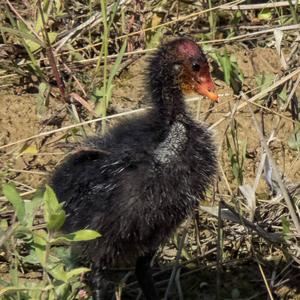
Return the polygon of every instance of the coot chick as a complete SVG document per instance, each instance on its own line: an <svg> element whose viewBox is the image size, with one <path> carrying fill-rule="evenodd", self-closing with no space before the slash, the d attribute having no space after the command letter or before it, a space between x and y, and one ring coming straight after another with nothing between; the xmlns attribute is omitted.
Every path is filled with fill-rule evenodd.
<svg viewBox="0 0 300 300"><path fill-rule="evenodd" d="M79 254L88 258L92 263L94 299L105 299L105 269L127 263L134 263L136 276L147 300L159 300L151 274L150 261L153 254L161 244L165 242L182 221L186 219L204 196L207 188L212 182L217 168L215 149L210 134L205 126L195 123L186 111L184 100L184 92L195 92L216 101L219 97L213 92L214 86L210 76L208 62L200 47L189 38L179 38L162 45L150 59L145 83L153 108L147 111L144 115L122 121L103 137L91 137L86 142L86 149L71 155L56 171L52 179L52 185L58 197L63 203L68 216L63 228L67 232L88 228L96 230L102 234L102 238L81 244Z"/></svg>

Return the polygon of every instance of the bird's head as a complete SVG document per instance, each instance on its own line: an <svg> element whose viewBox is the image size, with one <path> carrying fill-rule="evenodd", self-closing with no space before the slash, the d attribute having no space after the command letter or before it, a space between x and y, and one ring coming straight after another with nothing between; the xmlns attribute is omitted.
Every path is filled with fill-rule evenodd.
<svg viewBox="0 0 300 300"><path fill-rule="evenodd" d="M168 64L168 68L176 80L176 83L184 94L196 93L207 97L213 101L218 101L219 97L214 91L215 87L211 77L208 62L206 57L199 45L198 45L192 40L188 38L179 38L167 43L161 48L164 59L164 64Z"/></svg>

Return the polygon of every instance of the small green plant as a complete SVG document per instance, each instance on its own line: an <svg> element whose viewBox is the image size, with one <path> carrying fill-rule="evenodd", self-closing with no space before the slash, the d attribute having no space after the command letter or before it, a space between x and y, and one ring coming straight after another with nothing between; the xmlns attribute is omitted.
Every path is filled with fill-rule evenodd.
<svg viewBox="0 0 300 300"><path fill-rule="evenodd" d="M270 9L264 9L258 14L257 18L262 21L268 21L272 20L273 16L272 10Z"/></svg>
<svg viewBox="0 0 300 300"><path fill-rule="evenodd" d="M294 129L288 140L288 145L292 150L296 151L300 151L300 126L295 124Z"/></svg>
<svg viewBox="0 0 300 300"><path fill-rule="evenodd" d="M0 27L1 32L9 34L15 37L13 38L21 43L24 47L27 53L30 60L27 67L29 71L37 76L42 79L45 79L45 75L40 67L38 62L33 53L39 51L46 46L44 42L41 38L39 38L36 32L32 33L31 29L21 20L15 20L14 16L13 16L8 8L4 11L11 24L11 27L1 26Z"/></svg>
<svg viewBox="0 0 300 300"><path fill-rule="evenodd" d="M288 99L288 95L286 86L284 86L278 95L277 101L279 105L281 110L286 106Z"/></svg>
<svg viewBox="0 0 300 300"><path fill-rule="evenodd" d="M118 71L124 54L126 49L127 43L127 39L125 39L121 48L118 54L114 64L111 69L108 62L108 58L109 38L110 32L117 10L120 1L116 1L113 6L109 15L107 15L107 2L104 0L100 0L103 26L103 32L101 38L102 44L94 74L94 78L98 75L102 61L103 61L103 78L102 85L99 89L98 87L93 88L92 99L95 103L95 112L96 116L100 116L105 117L107 109L111 99L113 87L113 80ZM105 120L103 120L102 125L102 130L105 131Z"/></svg>
<svg viewBox="0 0 300 300"><path fill-rule="evenodd" d="M215 11L210 11L208 16L208 20L210 28L211 39L215 39L216 35L216 30L217 20L218 14L215 13ZM208 6L210 10L211 8L212 10L213 6L212 0L208 0Z"/></svg>
<svg viewBox="0 0 300 300"><path fill-rule="evenodd" d="M220 53L216 52L210 54L212 57L218 64L224 75L224 80L227 84L231 86L235 94L239 93L240 90L243 82L244 78L242 71L239 69L237 64L236 59L233 55L229 55L225 49L224 52Z"/></svg>
<svg viewBox="0 0 300 300"><path fill-rule="evenodd" d="M246 156L247 146L247 141L243 141L239 140L238 135L238 124L237 122L234 118L231 123L230 134L230 138L229 138L227 133L226 137L227 151L233 175L239 186L243 184L244 180L244 168Z"/></svg>
<svg viewBox="0 0 300 300"><path fill-rule="evenodd" d="M271 86L273 84L275 76L274 74L260 74L256 76L255 77L256 82L257 86L261 89L259 90L262 91L267 88Z"/></svg>
<svg viewBox="0 0 300 300"><path fill-rule="evenodd" d="M69 234L64 234L58 231L64 223L66 216L61 204L58 201L53 190L48 186L46 186L45 192L36 196L30 201L23 200L18 193L13 185L5 184L3 187L3 192L8 201L13 205L14 213L10 226L6 220L1 220L0 227L1 236L0 243L0 247L4 248L6 253L10 253L10 269L8 279L0 281L2 288L0 291L0 298L5 300L36 299L75 299L83 285L80 279L81 275L89 271L89 269L84 267L73 268L70 261L69 252L70 249L60 245L64 243L74 243L80 241L85 241L97 238L101 235L94 230L82 230ZM36 281L27 280L22 282L20 274L23 270L30 268L41 270L42 276L42 280ZM35 222L38 213L43 208L43 215L45 222L45 226L36 226Z"/></svg>

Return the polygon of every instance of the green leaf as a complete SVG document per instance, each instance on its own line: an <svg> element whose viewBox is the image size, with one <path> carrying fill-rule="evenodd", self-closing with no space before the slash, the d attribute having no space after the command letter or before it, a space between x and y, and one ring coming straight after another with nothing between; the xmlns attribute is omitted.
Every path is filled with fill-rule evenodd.
<svg viewBox="0 0 300 300"><path fill-rule="evenodd" d="M62 204L59 203L53 190L50 186L46 185L46 189L44 195L44 200L45 204L44 209L44 216L47 226L48 230L59 230L64 223L65 221L66 215L63 209L62 208Z"/></svg>
<svg viewBox="0 0 300 300"><path fill-rule="evenodd" d="M23 32L23 31L10 28L6 27L0 26L0 30L4 32L7 32L15 35L19 37L24 39L25 40L30 40L30 41L35 43L42 47L46 46L45 45L44 43L39 40L33 35L27 32Z"/></svg>
<svg viewBox="0 0 300 300"><path fill-rule="evenodd" d="M211 52L210 55L214 60L216 60L224 74L224 81L233 88L233 89L235 93L239 92L242 83L244 79L244 77L242 71L238 68L236 59L233 55L229 55L226 50L221 53L215 52Z"/></svg>
<svg viewBox="0 0 300 300"><path fill-rule="evenodd" d="M111 9L109 17L109 21L108 28L110 28L114 22L115 21L115 17L118 11L119 6L120 2L120 0L115 1L112 3L114 3L112 8Z"/></svg>
<svg viewBox="0 0 300 300"><path fill-rule="evenodd" d="M55 295L53 295L52 299L54 300L58 299L67 300L72 300L75 298L74 294L71 293L70 288L70 284L67 282L62 283L60 282L55 282ZM74 286L72 286L73 291L74 290ZM77 298L80 299L82 298Z"/></svg>
<svg viewBox="0 0 300 300"><path fill-rule="evenodd" d="M24 39L25 42L31 52L34 52L40 49L41 47L41 45L40 44L33 41L29 39Z"/></svg>
<svg viewBox="0 0 300 300"><path fill-rule="evenodd" d="M38 114L43 115L41 114L45 113L47 109L46 110L47 101L49 96L50 90L50 86L46 81L45 83L44 81L39 84L39 92L37 96L37 108Z"/></svg>
<svg viewBox="0 0 300 300"><path fill-rule="evenodd" d="M25 203L25 207L26 223L28 228L31 228L33 224L33 221L39 207L42 203L43 198L39 195L37 195L30 201L26 201Z"/></svg>
<svg viewBox="0 0 300 300"><path fill-rule="evenodd" d="M5 281L2 279L0 279L0 287L1 285L3 290L3 287L7 287L11 285L9 282Z"/></svg>
<svg viewBox="0 0 300 300"><path fill-rule="evenodd" d="M26 145L25 149L22 150L18 156L18 157L23 155L25 154L29 154L34 155L38 153L38 151L36 145L32 144L31 144L27 146Z"/></svg>
<svg viewBox="0 0 300 300"><path fill-rule="evenodd" d="M57 32L48 32L48 35L50 42L51 45L55 42L58 34Z"/></svg>
<svg viewBox="0 0 300 300"><path fill-rule="evenodd" d="M72 242L85 241L92 240L101 236L101 234L96 231L87 229L83 229L85 230L80 230L73 233L62 235L52 240L51 241L52 244L56 243L59 241L65 241Z"/></svg>
<svg viewBox="0 0 300 300"><path fill-rule="evenodd" d="M288 96L287 93L287 88L284 86L280 93L278 95L278 100L281 105L285 104L287 101Z"/></svg>
<svg viewBox="0 0 300 300"><path fill-rule="evenodd" d="M12 264L11 266L10 264L9 276L10 274L12 284L15 286L19 286L19 280L18 271L14 266L14 264Z"/></svg>
<svg viewBox="0 0 300 300"><path fill-rule="evenodd" d="M99 88L96 88L92 91L91 100L95 102L96 103L102 101L104 95L104 91L103 87Z"/></svg>
<svg viewBox="0 0 300 300"><path fill-rule="evenodd" d="M16 294L16 292L24 290L25 289L21 287L14 285L16 286L10 286L5 288L1 288L0 292L0 296L4 296L6 294ZM9 299L17 299L15 298L7 298ZM6 299L6 298L2 298L5 299ZM1 297L0 299L2 299Z"/></svg>
<svg viewBox="0 0 300 300"><path fill-rule="evenodd" d="M76 268L68 272L67 272L66 276L67 274L67 278L68 282L72 277L79 275L83 273L89 272L90 270L89 268L81 267L80 268Z"/></svg>
<svg viewBox="0 0 300 300"><path fill-rule="evenodd" d="M34 239L35 252L37 257L39 261L43 267L46 267L46 247L47 241L46 243L47 236L46 232L43 230L39 230L41 231L36 232L35 231L33 235Z"/></svg>
<svg viewBox="0 0 300 300"><path fill-rule="evenodd" d="M2 230L3 233L4 232L8 229L8 221L5 219L1 219L0 222L0 234Z"/></svg>
<svg viewBox="0 0 300 300"><path fill-rule="evenodd" d="M21 198L19 194L13 185L8 184L4 184L3 187L3 192L8 201L12 204L16 212L17 217L19 221L19 222L23 224L25 222L24 218L25 214L25 209L24 202Z"/></svg>
<svg viewBox="0 0 300 300"><path fill-rule="evenodd" d="M36 254L36 251L31 250L29 254L29 255L22 257L22 259L23 263L27 263L35 265L39 263L40 261Z"/></svg>
<svg viewBox="0 0 300 300"><path fill-rule="evenodd" d="M290 136L288 140L288 145L291 149L295 151L299 151L300 149L300 127L298 128L296 128L296 129Z"/></svg>
<svg viewBox="0 0 300 300"><path fill-rule="evenodd" d="M57 300L57 296L56 291L55 291L52 289L51 289L48 294L47 296L47 300Z"/></svg>
<svg viewBox="0 0 300 300"><path fill-rule="evenodd" d="M31 52L34 52L42 48L42 45L40 43L36 43L36 42L29 39L24 39L24 40ZM49 38L50 44L54 43L57 37L57 33L55 32L49 32L47 33Z"/></svg>
<svg viewBox="0 0 300 300"><path fill-rule="evenodd" d="M127 39L125 39L121 48L119 52L116 60L110 72L110 73L108 81L108 87L109 89L112 84L113 78L114 78L116 74L119 69L121 62L125 52L127 44Z"/></svg>
<svg viewBox="0 0 300 300"><path fill-rule="evenodd" d="M242 150L241 157L241 166L242 168L245 164L247 149L248 143L247 139L242 141L241 142L241 146Z"/></svg>
<svg viewBox="0 0 300 300"><path fill-rule="evenodd" d="M255 76L255 79L257 84L260 88L261 91L265 90L267 88L273 84L274 79L275 75L273 74L261 74L263 75L259 75Z"/></svg>
<svg viewBox="0 0 300 300"><path fill-rule="evenodd" d="M45 21L45 24L47 24L48 20L48 12L52 9L50 8L49 10L49 1L47 0L43 0L45 1L42 1L42 15L40 9L39 11L38 9L38 15L35 27L35 31L38 32L44 27L42 16L43 13L43 17Z"/></svg>
<svg viewBox="0 0 300 300"><path fill-rule="evenodd" d="M146 40L148 40L146 44L146 49L150 49L158 46L160 41L162 38L164 34L164 27L158 27L155 32L151 32L151 34L149 34L149 38Z"/></svg>
<svg viewBox="0 0 300 300"><path fill-rule="evenodd" d="M66 216L64 211L63 210L59 210L59 211L51 213L49 218L47 222L47 228L50 230L58 230L61 228L65 221Z"/></svg>
<svg viewBox="0 0 300 300"><path fill-rule="evenodd" d="M62 2L59 0L55 0L54 2L55 8L58 14L59 11L60 12L62 6Z"/></svg>
<svg viewBox="0 0 300 300"><path fill-rule="evenodd" d="M284 215L282 218L281 216L281 221L282 223L284 236L287 240L288 237L289 232L290 234L290 223L286 217Z"/></svg>
<svg viewBox="0 0 300 300"><path fill-rule="evenodd" d="M48 272L56 279L65 282L67 282L67 274L64 269L64 265L60 263L59 263L54 264L54 265L47 268Z"/></svg>
<svg viewBox="0 0 300 300"><path fill-rule="evenodd" d="M222 68L222 69L224 73L224 79L227 84L230 85L230 81L232 69L231 64L227 53L226 51L223 55L222 57L221 55L220 61Z"/></svg>
<svg viewBox="0 0 300 300"><path fill-rule="evenodd" d="M101 89L97 88L93 92L92 100L96 103L95 111L96 115L100 115L105 116L106 114L106 110L111 99L112 92L114 86L112 82L118 71L127 46L127 39L125 39L115 62L110 72L108 80L106 86L102 86ZM104 104L103 99L105 99L105 103Z"/></svg>
<svg viewBox="0 0 300 300"><path fill-rule="evenodd" d="M24 226L20 225L16 227L15 232L15 236L16 238L20 238L24 240L22 241L28 241L32 240L32 231L27 227L27 223L26 226Z"/></svg>
<svg viewBox="0 0 300 300"><path fill-rule="evenodd" d="M263 11L258 14L258 18L259 20L263 20L268 21L272 19L272 12L273 11L269 10L264 9Z"/></svg>
<svg viewBox="0 0 300 300"><path fill-rule="evenodd" d="M101 234L96 231L87 229L83 229L85 230L80 230L70 234L65 235L69 240L74 241L83 241L92 240L101 236Z"/></svg>

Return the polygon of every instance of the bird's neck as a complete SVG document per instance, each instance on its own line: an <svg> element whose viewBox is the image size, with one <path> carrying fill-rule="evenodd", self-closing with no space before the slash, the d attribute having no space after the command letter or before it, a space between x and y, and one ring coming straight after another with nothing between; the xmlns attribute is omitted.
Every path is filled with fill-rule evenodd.
<svg viewBox="0 0 300 300"><path fill-rule="evenodd" d="M155 85L155 88L151 88L151 94L154 108L153 110L154 116L162 126L164 129L161 142L157 146L154 152L154 157L156 162L161 165L168 165L177 161L186 145L188 138L186 123L189 123L189 118L186 112L184 98L182 92L175 81L174 85L170 78L165 81L161 80L161 84Z"/></svg>
<svg viewBox="0 0 300 300"><path fill-rule="evenodd" d="M147 79L148 91L149 91L153 106L157 113L159 118L166 121L170 124L177 120L177 117L187 114L186 113L183 94L179 85L179 80L177 72L170 63L168 59L163 52L158 52L157 55L153 56L149 64Z"/></svg>
<svg viewBox="0 0 300 300"><path fill-rule="evenodd" d="M184 101L184 97L180 88L175 84L170 84L170 82L164 84L163 82L159 86L151 90L151 96L153 103L155 109L160 119L165 121L170 124L176 121L176 120L184 118L186 115L186 110Z"/></svg>

